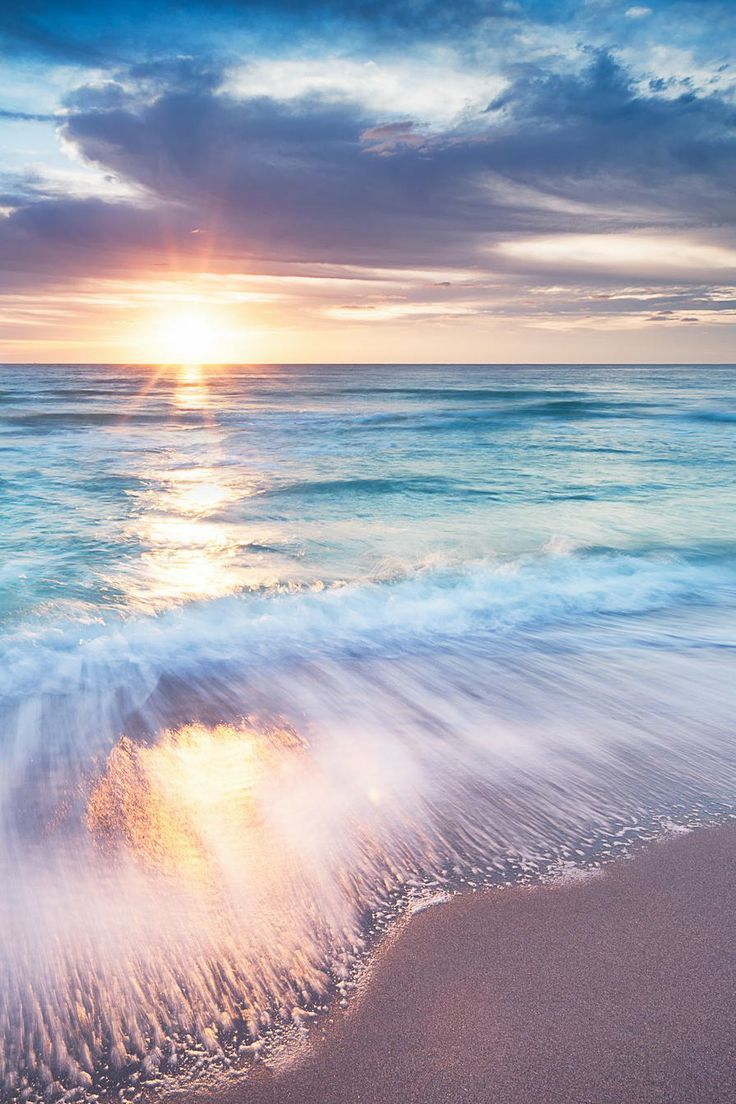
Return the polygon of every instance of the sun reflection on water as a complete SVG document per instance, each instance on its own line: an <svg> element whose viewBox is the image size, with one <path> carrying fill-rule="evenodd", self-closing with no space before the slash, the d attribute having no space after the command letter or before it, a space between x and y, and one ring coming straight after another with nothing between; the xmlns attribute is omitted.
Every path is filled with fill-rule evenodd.
<svg viewBox="0 0 736 1104"><path fill-rule="evenodd" d="M206 371L203 367L196 365L183 365L178 370L174 398L175 405L182 410L205 411L209 409L212 402Z"/></svg>
<svg viewBox="0 0 736 1104"><path fill-rule="evenodd" d="M142 474L146 490L130 492L141 508L128 530L127 536L141 546L140 556L123 581L126 598L132 605L149 610L165 608L182 602L221 597L248 586L263 585L264 579L259 565L244 563L242 549L250 540L241 523L228 517L226 512L259 489L256 480L245 476L241 465L225 464L223 439L216 420L217 388L211 387L205 367L184 364L177 371L172 390L173 405L178 411L202 414L201 425L187 426L184 447L172 453L169 465ZM196 462L187 462L193 455L192 442L202 446L196 450Z"/></svg>
<svg viewBox="0 0 736 1104"><path fill-rule="evenodd" d="M258 852L266 849L260 805L264 783L269 773L277 772L280 757L300 746L297 737L287 729L259 729L245 725L235 727L223 724L211 728L194 723L175 731L163 733L153 746L139 745L124 736L109 755L105 772L89 798L86 826L102 847L122 847L147 869L200 883L214 882L224 862L223 848L238 851L236 865L243 871L247 862L252 865Z"/></svg>

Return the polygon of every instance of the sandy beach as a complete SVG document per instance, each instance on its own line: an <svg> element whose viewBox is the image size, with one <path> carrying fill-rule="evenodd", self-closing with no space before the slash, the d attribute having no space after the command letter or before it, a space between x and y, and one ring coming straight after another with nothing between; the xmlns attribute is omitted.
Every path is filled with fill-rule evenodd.
<svg viewBox="0 0 736 1104"><path fill-rule="evenodd" d="M276 1072L261 1066L248 1081L218 1097L218 1104L417 1104L467 1102L510 1104L730 1104L736 1097L736 962L734 956L736 880L736 824L678 835L609 866L603 874L550 886L489 891L461 897L415 914L380 956L362 994L347 1012L326 1015L299 1062Z"/></svg>

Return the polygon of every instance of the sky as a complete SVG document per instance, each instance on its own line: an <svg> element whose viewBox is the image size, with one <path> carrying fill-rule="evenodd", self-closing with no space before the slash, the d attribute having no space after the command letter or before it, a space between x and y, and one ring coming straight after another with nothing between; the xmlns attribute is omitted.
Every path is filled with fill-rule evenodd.
<svg viewBox="0 0 736 1104"><path fill-rule="evenodd" d="M603 0L392 0L270 0L211 0L207 3L4 0L0 10L0 362L29 362L730 362L736 359L736 9L732 0L649 0L641 5Z"/></svg>

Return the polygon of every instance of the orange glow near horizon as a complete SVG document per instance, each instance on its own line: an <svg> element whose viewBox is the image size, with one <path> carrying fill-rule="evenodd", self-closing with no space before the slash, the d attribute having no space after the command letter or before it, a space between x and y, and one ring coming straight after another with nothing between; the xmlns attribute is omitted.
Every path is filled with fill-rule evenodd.
<svg viewBox="0 0 736 1104"><path fill-rule="evenodd" d="M633 281L637 248L650 243L648 262L656 268L665 242L657 240L659 253L646 236L598 235L595 248L626 274L625 295L587 296L575 291L573 309L561 309L572 294L565 284L543 282L522 299L515 290L487 283L477 268L390 269L361 266L294 263L277 272L255 273L129 271L105 280L81 279L52 287L41 293L25 290L4 293L0 305L0 362L188 366L312 363L609 363L615 334L617 363L669 363L684 359L703 360L704 313L698 327L683 327L683 312L652 314L652 295ZM548 265L563 263L565 241L542 236L495 249L497 255ZM713 309L707 314L708 362L727 362L731 356L733 321L730 311ZM721 264L721 254L692 243L685 255L694 272L702 278L704 258ZM640 300L638 309L614 307L619 297L628 304L631 295ZM725 302L729 288L719 283L713 301ZM488 295L497 297L489 310Z"/></svg>

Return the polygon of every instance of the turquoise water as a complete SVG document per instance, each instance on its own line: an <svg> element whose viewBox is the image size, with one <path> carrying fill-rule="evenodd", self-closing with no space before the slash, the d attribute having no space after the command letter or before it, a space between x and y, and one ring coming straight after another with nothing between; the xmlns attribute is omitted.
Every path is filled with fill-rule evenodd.
<svg viewBox="0 0 736 1104"><path fill-rule="evenodd" d="M3 369L1 378L3 513L0 610L11 622L155 613L191 599L252 591L392 578L420 569L569 549L585 556L608 550L641 556L729 557L733 540L736 384L731 368L294 367L213 371L64 366Z"/></svg>
<svg viewBox="0 0 736 1104"><path fill-rule="evenodd" d="M395 897L606 852L654 821L686 820L729 810L736 794L733 743L736 696L736 369L725 367L326 366L167 370L100 366L3 367L1 371L0 716L2 720L0 871L13 890L0 909L2 1076L7 1093L94 1087L135 1075L154 1079L247 1045L349 979L367 931Z"/></svg>

